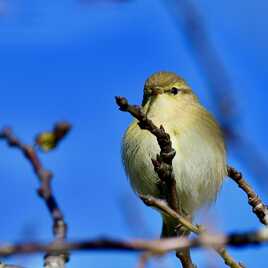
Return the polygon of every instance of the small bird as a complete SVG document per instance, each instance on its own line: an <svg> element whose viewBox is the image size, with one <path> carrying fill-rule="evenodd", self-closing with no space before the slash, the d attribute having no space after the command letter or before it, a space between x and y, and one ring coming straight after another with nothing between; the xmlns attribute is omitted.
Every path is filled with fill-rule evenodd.
<svg viewBox="0 0 268 268"><path fill-rule="evenodd" d="M213 117L200 103L197 97L192 90L181 77L171 72L157 72L149 77L145 82L142 106L142 110L153 123L159 127L161 124L170 136L172 145L176 152L175 158L173 160L173 168L175 176L177 194L179 202L178 206L185 216L192 218L195 212L201 207L214 201L222 183L223 179L227 175L226 160L226 154L223 136L221 130ZM137 194L144 195L149 195L160 199L160 193L157 183L159 179L155 172L151 159L155 159L156 155L160 153L160 148L155 137L149 131L140 129L136 118L127 129L124 135L122 145L122 157L125 169L133 189ZM176 236L176 222L163 214L163 220L162 237Z"/></svg>

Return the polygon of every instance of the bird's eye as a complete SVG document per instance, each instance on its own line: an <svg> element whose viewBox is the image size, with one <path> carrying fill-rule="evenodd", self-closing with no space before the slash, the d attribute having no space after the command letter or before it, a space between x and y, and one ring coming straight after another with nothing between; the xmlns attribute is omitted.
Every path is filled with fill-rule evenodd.
<svg viewBox="0 0 268 268"><path fill-rule="evenodd" d="M180 90L178 88L174 87L172 88L171 88L170 92L174 95L178 94L178 93Z"/></svg>

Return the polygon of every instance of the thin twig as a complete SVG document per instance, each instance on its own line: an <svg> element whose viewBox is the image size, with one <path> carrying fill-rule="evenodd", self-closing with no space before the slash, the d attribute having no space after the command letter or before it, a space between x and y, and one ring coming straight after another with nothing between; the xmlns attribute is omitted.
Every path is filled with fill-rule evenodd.
<svg viewBox="0 0 268 268"><path fill-rule="evenodd" d="M38 178L40 182L40 186L37 191L39 195L44 201L50 213L51 217L53 221L53 232L55 239L54 243L58 244L64 241L66 237L67 228L62 211L59 207L55 197L53 194L51 186L52 173L49 171L44 169L42 164L40 160L34 147L29 145L24 144L16 137L15 137L10 128L4 128L0 133L0 138L6 141L9 146L16 148L21 151L26 158L32 166L34 171ZM65 263L68 258L67 252L58 256L52 256L47 255L45 258L45 267L65 267L54 263ZM61 260L56 260L57 258Z"/></svg>
<svg viewBox="0 0 268 268"><path fill-rule="evenodd" d="M202 232L201 226L199 225L194 225L188 220L184 217L177 213L176 211L169 207L169 205L163 200L155 198L151 196L146 196L140 195L140 197L144 203L148 206L150 206L156 208L165 214L175 219L182 225L190 231L194 233L199 234Z"/></svg>
<svg viewBox="0 0 268 268"><path fill-rule="evenodd" d="M173 172L172 161L176 153L172 146L169 134L165 132L163 126L157 127L145 114L142 110L140 106L133 105L129 105L127 99L123 97L116 97L116 102L120 108L120 110L128 112L139 121L138 124L141 129L145 129L151 132L156 138L161 150L159 155L157 155L157 159L152 161L155 170L158 175L160 180L159 187L160 192L162 192L168 203L170 207L177 211L178 211L178 201L176 189L176 182L175 177Z"/></svg>
<svg viewBox="0 0 268 268"><path fill-rule="evenodd" d="M258 218L260 222L264 224L264 225L268 225L268 208L254 191L252 187L247 183L243 177L242 173L235 170L235 168L228 166L227 171L228 169L228 176L235 182L236 182L239 187L247 194L248 200L249 205L252 207L252 210Z"/></svg>

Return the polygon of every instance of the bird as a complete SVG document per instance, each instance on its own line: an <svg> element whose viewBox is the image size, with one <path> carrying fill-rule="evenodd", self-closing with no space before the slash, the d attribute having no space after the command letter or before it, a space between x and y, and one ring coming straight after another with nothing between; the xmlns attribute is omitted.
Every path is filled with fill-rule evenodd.
<svg viewBox="0 0 268 268"><path fill-rule="evenodd" d="M165 130L170 136L171 141L176 153L172 163L176 182L176 190L179 202L178 206L185 216L192 219L197 211L201 208L214 202L221 187L224 178L227 174L226 155L226 151L223 134L218 124L212 115L200 102L197 96L183 78L172 72L161 71L153 74L145 81L141 108L147 117L158 127L163 126ZM123 164L131 185L135 193L144 196L152 196L156 198L161 198L158 183L159 179L154 169L152 162L160 152L160 148L155 137L148 131L140 128L136 119L134 119L125 132L122 141L122 156ZM166 215L162 214L163 221L162 232L162 237L169 237L176 236L177 232L177 223L172 219Z"/></svg>

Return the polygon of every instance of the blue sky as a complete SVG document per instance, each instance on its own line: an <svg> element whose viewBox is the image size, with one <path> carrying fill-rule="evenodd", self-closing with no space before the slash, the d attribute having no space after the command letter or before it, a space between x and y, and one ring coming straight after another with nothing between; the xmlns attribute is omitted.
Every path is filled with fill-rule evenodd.
<svg viewBox="0 0 268 268"><path fill-rule="evenodd" d="M144 81L151 73L161 70L175 71L186 79L209 110L214 113L216 108L204 78L180 27L175 24L161 1L150 0L146 1L134 0L123 3L100 3L82 4L78 1L33 1L23 2L15 0L6 2L1 1L4 10L0 19L0 93L0 126L11 125L18 136L30 144L35 134L43 130L49 130L55 121L68 120L75 126L67 139L53 152L41 155L44 165L55 173L53 187L68 222L70 238L91 238L102 235L124 238L146 236L158 237L161 225L159 215L142 204L131 191L123 170L120 157L120 144L123 133L131 119L129 115L119 112L114 102L114 95L124 95L133 103L140 103ZM259 151L267 157L267 95L268 23L266 13L268 7L266 1L222 1L194 1L203 16L210 36L233 82L235 102L239 115L237 126L241 133L251 140ZM1 144L0 173L0 189L5 189L0 196L0 207L2 214L0 233L0 242L38 239L49 242L51 238L51 223L46 208L35 192L39 184L26 160L17 152ZM209 214L200 213L199 221L206 223L219 231L249 230L260 226L250 209L243 193L230 181L226 181L215 205L210 209ZM69 267L136 267L137 254L105 253L93 253L73 254ZM249 267L263 267L266 262L263 256L268 253L267 247L231 250L233 255ZM247 178L267 203L265 188L261 188L248 169L229 147L229 162L243 171ZM41 267L42 255L12 259L13 261L33 267ZM201 267L206 267L208 256L203 250L193 252L194 261ZM134 211L141 215L148 232L137 226ZM175 258L169 257L166 261L169 268L176 263ZM217 267L224 267L221 260L213 254Z"/></svg>

